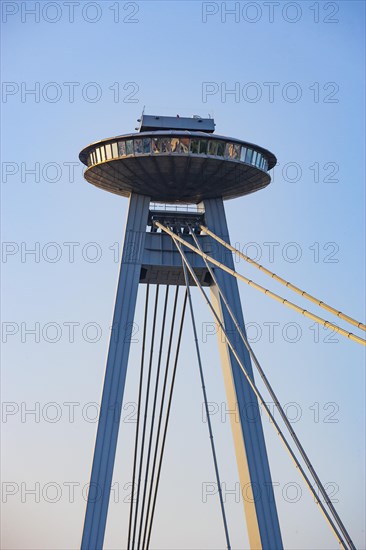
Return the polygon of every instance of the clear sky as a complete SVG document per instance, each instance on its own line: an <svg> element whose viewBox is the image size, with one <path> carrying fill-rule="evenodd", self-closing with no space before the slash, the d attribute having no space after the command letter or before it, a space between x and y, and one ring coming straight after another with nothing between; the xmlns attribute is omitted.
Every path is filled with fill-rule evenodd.
<svg viewBox="0 0 366 550"><path fill-rule="evenodd" d="M122 239L128 201L88 185L83 178L77 153L91 141L133 131L144 106L149 114L214 116L218 133L257 143L275 152L279 162L272 184L260 193L225 203L232 242L282 276L358 319L364 320L365 214L364 188L365 2L155 2L2 2L2 271L2 387L3 479L2 548L9 550L78 548L85 509L84 486L88 482L96 428L94 419L101 392L118 272L118 245ZM365 395L364 352L360 345L340 338L249 288L240 286L243 309L254 348L324 483L329 489L357 547L365 548L365 484L364 471ZM205 495L214 475L206 423L202 422L202 397L191 331L187 324L152 543L153 548L222 549L225 545L217 495ZM263 421L285 548L330 550L338 546L268 421ZM238 478L215 336L205 336L205 326L212 318L194 291L209 399L216 413L212 416L233 548L244 548L248 544L242 506L237 491ZM132 404L123 413L105 547L112 550L125 547L129 505L127 501L135 423L129 420ZM133 346L124 401L134 404L137 393L137 371L140 343ZM280 292L279 287L242 263L237 269ZM139 295L136 322L141 325L143 292Z"/></svg>

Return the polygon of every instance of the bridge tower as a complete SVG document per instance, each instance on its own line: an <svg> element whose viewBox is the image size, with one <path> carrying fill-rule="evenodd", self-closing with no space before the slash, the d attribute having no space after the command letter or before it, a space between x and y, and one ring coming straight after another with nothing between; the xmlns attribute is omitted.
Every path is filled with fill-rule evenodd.
<svg viewBox="0 0 366 550"><path fill-rule="evenodd" d="M269 170L275 166L276 158L271 152L257 145L237 139L216 135L214 119L153 116L143 114L138 132L106 139L89 145L80 152L80 159L86 166L85 177L88 182L105 190L129 198L129 205L113 322L114 327L132 326L139 285L185 285L185 280L181 256L170 236L157 229L156 221L184 235L186 240L193 243L192 236L184 233L188 223L192 227L202 250L218 261L224 261L223 253L209 236L199 231L201 223L229 243L229 235L223 202L263 189L270 183ZM219 347L229 409L238 407L240 422L232 420L232 429L239 475L241 486L257 487L267 497L254 500L244 499L244 508L251 549L282 549L282 542L260 414L254 415L258 420L249 420L245 412L247 403L258 407L257 399L229 346L219 338ZM82 541L82 550L100 550L103 546L117 442L130 347L129 338L111 338L109 348L91 476L90 493L94 487L101 490L101 498L88 498ZM235 325L224 304L217 288L219 284L239 325L245 327L237 283L234 278L218 269L214 269L216 282L212 279L202 258L191 252L186 253L202 286L209 287L214 308L228 334L235 332ZM253 376L250 356L242 341L238 341L236 351L251 377ZM233 258L225 253L225 264L234 270Z"/></svg>

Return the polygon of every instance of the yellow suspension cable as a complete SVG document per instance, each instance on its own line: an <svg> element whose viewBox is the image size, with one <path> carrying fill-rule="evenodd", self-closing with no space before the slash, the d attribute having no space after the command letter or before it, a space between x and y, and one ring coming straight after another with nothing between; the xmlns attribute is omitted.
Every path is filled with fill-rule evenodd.
<svg viewBox="0 0 366 550"><path fill-rule="evenodd" d="M172 239L176 246L181 256L184 263L188 269L197 287L200 291L211 311L216 321L225 335L227 343L251 388L255 394L260 404L267 414L269 419L281 440L308 488L313 495L316 503L320 508L332 529L340 545L346 550L348 549L332 519L324 505L318 496L306 473L287 440L279 425L272 414L261 393L252 379L240 358L227 333L224 326L210 301L207 297L193 269L182 250L178 241L180 240L176 235ZM356 550L350 539L350 550Z"/></svg>
<svg viewBox="0 0 366 550"><path fill-rule="evenodd" d="M159 222L155 222L155 225L163 231L173 237L185 246L213 264L235 277L243 281L254 288L300 313L305 316L313 320L324 327L329 328L347 338L363 345L366 345L366 341L359 337L331 323L302 308L282 297L274 293L251 280L233 270L195 247Z"/></svg>
<svg viewBox="0 0 366 550"><path fill-rule="evenodd" d="M359 328L366 331L366 325L352 318L315 297L304 291L277 275L266 268L265 267L235 248L219 237L206 227L201 225L201 230L213 238L218 242L228 249L237 254L246 261L254 266L274 279L312 302L342 319Z"/></svg>

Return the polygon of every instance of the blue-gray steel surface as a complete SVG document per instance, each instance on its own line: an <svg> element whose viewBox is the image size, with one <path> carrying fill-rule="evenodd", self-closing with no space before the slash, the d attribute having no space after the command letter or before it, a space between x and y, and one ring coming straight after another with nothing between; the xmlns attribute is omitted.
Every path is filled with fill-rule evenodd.
<svg viewBox="0 0 366 550"><path fill-rule="evenodd" d="M207 132L212 133L215 129L214 119L210 118L203 118L199 116L195 117L179 117L147 115L143 114L141 118L140 132L164 129L169 129L186 130Z"/></svg>
<svg viewBox="0 0 366 550"><path fill-rule="evenodd" d="M99 421L95 446L90 485L90 495L88 499L82 541L81 550L102 550L103 544L115 457L130 345L129 331L133 322L143 254L150 199L144 196L132 194L130 200L121 265L113 321L113 329L110 341Z"/></svg>

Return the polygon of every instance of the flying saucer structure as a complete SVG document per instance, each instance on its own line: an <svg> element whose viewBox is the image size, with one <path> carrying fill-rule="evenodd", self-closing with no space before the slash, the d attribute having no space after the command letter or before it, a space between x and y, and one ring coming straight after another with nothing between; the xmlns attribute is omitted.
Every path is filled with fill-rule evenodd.
<svg viewBox="0 0 366 550"><path fill-rule="evenodd" d="M230 199L251 193L267 186L270 182L268 171L276 165L276 159L274 155L262 147L236 139L216 135L212 133L213 119L175 119L168 121L162 116L164 125L185 127L190 129L162 129L161 118L144 116L142 125L139 133L124 135L100 141L86 147L80 154L80 159L87 167L85 174L87 181L105 190L127 197L132 193L149 196L152 201L167 203L198 203L205 199L217 198ZM192 128L197 125L197 131Z"/></svg>

